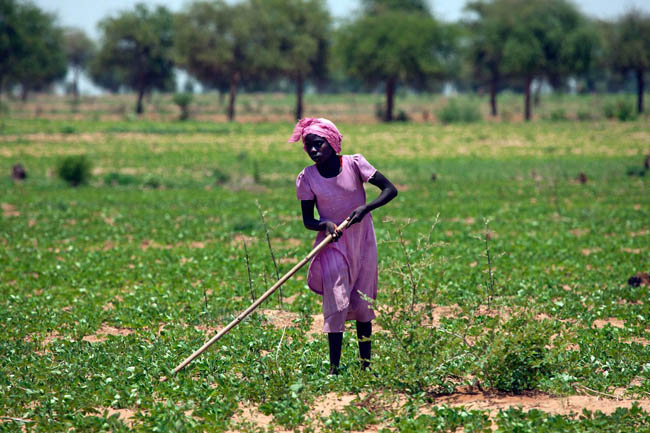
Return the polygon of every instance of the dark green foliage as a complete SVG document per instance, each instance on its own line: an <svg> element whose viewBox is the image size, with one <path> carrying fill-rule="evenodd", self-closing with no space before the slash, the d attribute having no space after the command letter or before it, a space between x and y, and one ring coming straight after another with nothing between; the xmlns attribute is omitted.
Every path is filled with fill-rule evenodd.
<svg viewBox="0 0 650 433"><path fill-rule="evenodd" d="M67 71L63 40L63 31L58 25L55 16L45 12L32 3L9 0L3 0L0 4L0 93L5 85L20 85L24 100L30 91L45 89L57 80L63 78Z"/></svg>
<svg viewBox="0 0 650 433"><path fill-rule="evenodd" d="M118 185L120 186L133 185L138 183L138 179L132 175L124 174L117 172L111 172L104 176L103 181L105 185L109 185L114 186Z"/></svg>
<svg viewBox="0 0 650 433"><path fill-rule="evenodd" d="M174 103L178 106L181 112L179 116L179 120L188 120L190 116L190 105L193 99L193 94L185 92L186 93L178 93L174 94L173 99Z"/></svg>
<svg viewBox="0 0 650 433"><path fill-rule="evenodd" d="M542 323L530 318L525 318L511 320L505 323L498 333L489 336L493 339L489 345L482 364L481 378L487 385L500 391L517 393L522 391L535 389L542 379L549 377L555 369L548 357L549 352L548 347L550 339L550 329Z"/></svg>
<svg viewBox="0 0 650 433"><path fill-rule="evenodd" d="M616 119L620 121L631 121L636 120L637 114L633 103L625 98L620 98L615 100L606 102L603 107L603 115L608 119Z"/></svg>
<svg viewBox="0 0 650 433"><path fill-rule="evenodd" d="M644 110L645 74L650 68L650 14L632 8L616 22L605 26L605 42L608 63L613 69L624 73L633 72L637 86L637 111L641 114Z"/></svg>
<svg viewBox="0 0 650 433"><path fill-rule="evenodd" d="M76 155L67 157L60 161L56 170L58 176L69 184L74 187L88 183L91 176L92 163L91 162L86 155Z"/></svg>
<svg viewBox="0 0 650 433"><path fill-rule="evenodd" d="M231 178L230 174L227 172L217 167L212 170L212 174L218 184L224 184L228 182Z"/></svg>
<svg viewBox="0 0 650 433"><path fill-rule="evenodd" d="M450 27L438 22L429 15L397 10L376 15L368 15L341 27L337 33L336 48L338 55L348 74L372 85L382 84L386 90L385 121L393 121L394 94L399 83L419 87L425 87L431 84L432 80L439 79L445 76L454 40L454 33Z"/></svg>
<svg viewBox="0 0 650 433"><path fill-rule="evenodd" d="M159 6L153 10L141 3L130 11L125 11L114 17L105 18L99 25L101 32L101 44L90 73L97 73L97 80L111 88L114 81L137 92L136 114L143 113L142 99L144 94L155 89L168 90L174 87L172 52L173 35L172 26L172 15L166 8Z"/></svg>
<svg viewBox="0 0 650 433"><path fill-rule="evenodd" d="M455 98L451 98L436 114L438 118L443 124L458 123L466 123L477 122L481 120L481 115L479 107L472 101L460 101Z"/></svg>
<svg viewBox="0 0 650 433"><path fill-rule="evenodd" d="M550 112L549 119L552 121L563 121L567 120L567 117L566 112L563 108L560 108L553 110ZM580 119L583 120L585 119Z"/></svg>

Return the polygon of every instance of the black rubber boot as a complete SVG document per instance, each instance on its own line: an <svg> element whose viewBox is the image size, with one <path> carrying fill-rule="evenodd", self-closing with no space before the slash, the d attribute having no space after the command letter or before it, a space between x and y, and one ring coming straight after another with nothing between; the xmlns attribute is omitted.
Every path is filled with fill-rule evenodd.
<svg viewBox="0 0 650 433"><path fill-rule="evenodd" d="M371 322L361 322L357 321L356 324L357 333L360 357L361 359L361 367L365 370L370 368L371 350L371 343L370 339L372 332L372 327Z"/></svg>
<svg viewBox="0 0 650 433"><path fill-rule="evenodd" d="M330 368L329 375L338 375L339 371L339 366L341 355L342 348L342 344L343 332L337 333L328 333L328 337L330 358Z"/></svg>

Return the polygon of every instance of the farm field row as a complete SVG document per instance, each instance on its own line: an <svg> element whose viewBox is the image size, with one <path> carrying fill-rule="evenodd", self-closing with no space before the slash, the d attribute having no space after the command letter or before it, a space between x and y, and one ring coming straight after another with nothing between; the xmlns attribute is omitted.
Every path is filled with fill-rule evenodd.
<svg viewBox="0 0 650 433"><path fill-rule="evenodd" d="M309 251L314 235L303 228L295 192L295 175L310 162L299 144L287 144L293 123L230 124L201 122L114 121L4 118L0 136L0 288L0 430L164 431L424 431L577 432L650 431L650 314L648 282L633 288L627 279L640 272L650 272L650 172L642 165L650 150L648 121L627 122L487 123L458 126L423 124L367 125L341 122L344 154L361 153L397 185L400 195L373 215L379 248L380 284L373 338L373 372L358 368L355 332L345 332L341 376L328 377L327 338L321 331L320 299L306 288L304 269L251 316L175 378L170 371ZM72 189L54 175L60 159L84 153L93 166L90 184ZM7 176L16 162L26 167L27 180L15 183ZM267 229L276 264L271 257L266 236ZM248 275L244 240L250 264Z"/></svg>

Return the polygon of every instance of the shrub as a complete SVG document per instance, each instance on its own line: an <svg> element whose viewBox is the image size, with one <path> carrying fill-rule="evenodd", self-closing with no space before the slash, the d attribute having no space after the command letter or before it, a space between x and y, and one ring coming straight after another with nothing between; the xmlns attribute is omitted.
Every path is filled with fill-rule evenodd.
<svg viewBox="0 0 650 433"><path fill-rule="evenodd" d="M377 120L384 121L386 113L385 106L379 102L375 107L375 115ZM396 114L394 115L393 120L403 122L409 122L410 118L407 113L403 110L398 110Z"/></svg>
<svg viewBox="0 0 650 433"><path fill-rule="evenodd" d="M227 183L230 179L230 174L224 171L217 167L213 169L212 174L215 179L217 184L223 184Z"/></svg>
<svg viewBox="0 0 650 433"><path fill-rule="evenodd" d="M82 184L86 184L90 178L92 165L89 159L84 155L77 155L75 156L69 156L59 162L56 171L58 176L69 184L75 187Z"/></svg>
<svg viewBox="0 0 650 433"><path fill-rule="evenodd" d="M174 103L178 106L181 111L179 118L179 120L185 120L189 119L190 115L189 108L194 96L190 93L176 93L173 97Z"/></svg>
<svg viewBox="0 0 650 433"><path fill-rule="evenodd" d="M582 109L578 111L576 115L578 120L581 121L586 121L595 120L597 116L595 115L590 111Z"/></svg>
<svg viewBox="0 0 650 433"><path fill-rule="evenodd" d="M161 187L162 183L158 178L152 175L148 175L145 179L143 183L144 186L148 188L156 189Z"/></svg>
<svg viewBox="0 0 650 433"><path fill-rule="evenodd" d="M608 101L603 107L603 113L606 118L611 119L615 118L621 121L630 121L636 119L637 115L633 102L623 99L619 99L615 101Z"/></svg>
<svg viewBox="0 0 650 433"><path fill-rule="evenodd" d="M550 112L549 119L552 121L562 121L567 120L566 112L563 108L559 108Z"/></svg>
<svg viewBox="0 0 650 433"><path fill-rule="evenodd" d="M456 99L451 99L447 104L438 111L437 116L440 121L445 124L454 123L466 123L477 122L481 120L480 110L476 104L472 102L461 102Z"/></svg>
<svg viewBox="0 0 650 433"><path fill-rule="evenodd" d="M404 122L408 122L410 119L410 118L407 113L403 110L399 110L397 115L395 118L396 121Z"/></svg>
<svg viewBox="0 0 650 433"><path fill-rule="evenodd" d="M549 329L539 322L522 318L517 318L505 323L504 329L497 333L484 359L482 378L489 386L504 392L518 392L534 389L541 380L549 376L553 370L547 357L549 351L546 347L550 341Z"/></svg>
<svg viewBox="0 0 650 433"><path fill-rule="evenodd" d="M120 185L120 186L136 184L138 181L136 177L129 175L116 172L110 172L105 176L103 180L105 185Z"/></svg>

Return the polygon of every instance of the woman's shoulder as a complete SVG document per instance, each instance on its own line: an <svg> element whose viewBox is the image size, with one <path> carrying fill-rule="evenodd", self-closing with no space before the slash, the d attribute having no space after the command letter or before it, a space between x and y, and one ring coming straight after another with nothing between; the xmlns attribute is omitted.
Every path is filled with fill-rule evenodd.
<svg viewBox="0 0 650 433"><path fill-rule="evenodd" d="M302 179L306 177L309 177L312 171L315 167L314 165L309 165L311 166L307 166L300 171L297 177L298 180Z"/></svg>

